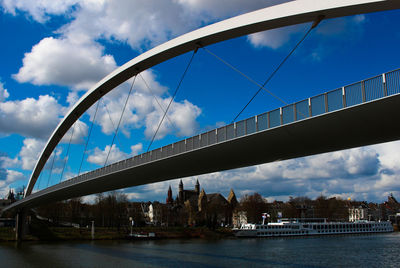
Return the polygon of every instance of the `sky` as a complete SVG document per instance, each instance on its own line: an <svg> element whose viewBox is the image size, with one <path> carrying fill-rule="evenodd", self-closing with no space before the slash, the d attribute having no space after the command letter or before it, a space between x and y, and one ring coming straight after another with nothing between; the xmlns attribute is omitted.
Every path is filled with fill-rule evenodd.
<svg viewBox="0 0 400 268"><path fill-rule="evenodd" d="M283 2L283 0L115 0L0 0L0 166L0 198L5 196L10 189L17 189L27 184L33 168L49 136L67 112L91 86L118 67L144 52L177 36L236 15ZM192 177L183 178L184 188L193 188L197 178L207 193L218 192L226 196L231 188L240 196L257 192L270 200L287 200L291 196L307 196L313 198L320 196L347 198L377 202L383 202L391 192L400 198L400 142L387 143ZM400 11L396 10L327 20L322 21L310 34L268 85L268 89L287 103L291 103L399 68ZM199 48L189 69L151 148L151 150L231 122L258 88L223 64L205 50ZM91 107L65 136L46 166L34 190L41 189L77 175L83 157L81 173L101 167L105 161L132 82L132 78L106 95L98 104ZM146 151L163 113L162 107L167 107L192 54L187 53L143 72L135 80L108 163L134 156ZM212 45L206 48L261 84L309 28L311 24L303 24L257 33ZM133 201L150 200L164 201L169 184L177 194L179 179L121 190ZM238 119L243 119L283 106L276 98L262 91ZM93 121L93 127L86 151L84 147ZM91 202L94 196L88 196L84 200Z"/></svg>

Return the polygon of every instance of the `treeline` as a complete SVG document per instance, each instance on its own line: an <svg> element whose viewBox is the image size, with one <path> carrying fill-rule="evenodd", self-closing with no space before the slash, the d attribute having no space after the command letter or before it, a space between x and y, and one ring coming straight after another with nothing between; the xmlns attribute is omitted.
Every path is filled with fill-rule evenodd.
<svg viewBox="0 0 400 268"><path fill-rule="evenodd" d="M46 219L46 218L52 223L56 225L63 225L67 226L73 224L78 224L81 226L91 226L93 220L96 226L103 227L115 227L119 228L128 225L129 218L127 212L128 207L130 202L128 200L126 195L120 192L115 191L105 194L97 194L94 204L84 204L82 198L76 198L64 201L48 204L40 207L36 209L36 214Z"/></svg>
<svg viewBox="0 0 400 268"><path fill-rule="evenodd" d="M251 195L245 195L241 197L237 210L240 210L246 212L248 222L257 223L262 221L261 213L268 213L270 216L269 221L276 221L280 215L285 218L325 218L329 221L340 220L347 220L349 216L348 208L358 202L356 202L345 200L338 198L328 198L322 195L313 200L307 197L290 197L289 201L285 202L279 201L269 202L258 193L255 193Z"/></svg>
<svg viewBox="0 0 400 268"><path fill-rule="evenodd" d="M44 218L57 225L67 225L73 223L82 226L89 226L94 222L97 227L112 227L117 228L130 226L130 218L134 219L135 226L144 226L148 220L143 209L151 202L130 202L125 194L115 191L104 194L97 194L94 204L87 204L82 202L82 198L77 198L65 201L50 204L36 208L36 214ZM233 208L226 208L226 212L222 211L223 207L216 208L210 207L207 208L207 215L209 216L222 214L226 215L244 212L247 217L247 221L253 223L258 223L262 221L262 214L267 212L270 216L268 221L276 221L279 217L288 218L325 218L329 221L346 221L349 217L349 208L360 204L361 202L350 201L337 198L328 198L322 195L313 200L307 197L292 197L286 202L279 201L269 202L258 193L249 195L245 195L241 197L237 205ZM184 207L177 211L165 204L154 202L152 204L158 215L158 220L157 225L176 226L184 226L188 225L188 220L191 216L191 211ZM204 222L197 220L195 226L209 226L213 222ZM231 220L225 222L231 225Z"/></svg>

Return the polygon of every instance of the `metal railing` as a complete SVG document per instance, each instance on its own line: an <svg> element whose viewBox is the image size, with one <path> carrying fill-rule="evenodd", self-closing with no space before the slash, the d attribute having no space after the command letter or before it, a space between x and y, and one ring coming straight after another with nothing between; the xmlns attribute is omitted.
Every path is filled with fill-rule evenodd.
<svg viewBox="0 0 400 268"><path fill-rule="evenodd" d="M393 71L352 84L347 86L324 93L256 116L197 135L133 157L83 174L32 194L27 198L33 198L37 195L41 195L74 184L130 168L166 158L190 151L195 150L258 132L263 131L309 118L378 99L400 93L400 68Z"/></svg>

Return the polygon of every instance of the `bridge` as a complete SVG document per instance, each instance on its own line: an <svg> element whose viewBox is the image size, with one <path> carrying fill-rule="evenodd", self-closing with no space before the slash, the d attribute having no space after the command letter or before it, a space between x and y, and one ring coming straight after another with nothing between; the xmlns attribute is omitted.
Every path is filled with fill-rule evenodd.
<svg viewBox="0 0 400 268"><path fill-rule="evenodd" d="M34 193L11 205L6 209L29 207L33 207L44 203L101 192L167 180L203 174L310 155L391 141L400 139L400 69L393 71L340 88L243 120L188 138L78 176Z"/></svg>
<svg viewBox="0 0 400 268"><path fill-rule="evenodd" d="M117 69L98 83L82 97L59 124L48 141L32 173L26 192L25 198L12 204L4 210L19 210L37 206L44 203L133 186L259 164L361 146L396 140L400 138L399 112L400 98L400 70L396 70L337 89L240 121L183 140L86 173L34 193L33 188L49 157L68 130L86 111L104 95L128 79L153 66L184 53L218 42L251 33L300 23L364 13L396 9L400 8L400 1L346 0L328 1L302 0L290 2L238 16L197 30L174 39L144 53Z"/></svg>

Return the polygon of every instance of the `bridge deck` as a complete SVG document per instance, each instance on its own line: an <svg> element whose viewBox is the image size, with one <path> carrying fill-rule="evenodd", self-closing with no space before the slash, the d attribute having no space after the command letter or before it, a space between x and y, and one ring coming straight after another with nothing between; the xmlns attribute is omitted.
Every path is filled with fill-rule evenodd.
<svg viewBox="0 0 400 268"><path fill-rule="evenodd" d="M400 139L400 69L344 87L229 125L186 139L87 173L37 192L11 205L6 209L36 206L43 203L117 189L173 179L248 166L350 148L396 140Z"/></svg>

